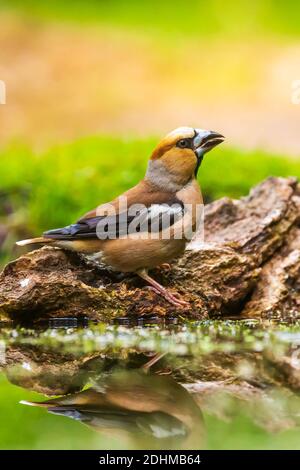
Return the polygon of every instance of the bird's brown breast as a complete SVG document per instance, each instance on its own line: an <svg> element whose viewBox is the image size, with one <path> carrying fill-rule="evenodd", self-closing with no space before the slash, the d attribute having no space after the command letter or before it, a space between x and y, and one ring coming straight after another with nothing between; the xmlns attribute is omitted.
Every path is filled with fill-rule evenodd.
<svg viewBox="0 0 300 470"><path fill-rule="evenodd" d="M186 244L186 240L163 240L143 239L138 234L134 237L111 240L107 240L103 245L103 261L110 265L115 269L122 272L133 272L143 268L151 269L161 264L168 262L177 257L183 254Z"/></svg>

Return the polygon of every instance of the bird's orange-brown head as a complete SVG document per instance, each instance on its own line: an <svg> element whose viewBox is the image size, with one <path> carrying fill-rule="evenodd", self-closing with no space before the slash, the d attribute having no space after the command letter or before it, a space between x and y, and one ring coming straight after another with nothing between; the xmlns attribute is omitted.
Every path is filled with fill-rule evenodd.
<svg viewBox="0 0 300 470"><path fill-rule="evenodd" d="M203 158L204 154L209 151L224 140L224 136L216 132L189 127L180 127L167 134L160 142L154 150L151 156L147 173L148 179L160 179L165 181L168 177L172 181L177 182L173 184L182 185L189 181L193 175L197 176L198 170Z"/></svg>

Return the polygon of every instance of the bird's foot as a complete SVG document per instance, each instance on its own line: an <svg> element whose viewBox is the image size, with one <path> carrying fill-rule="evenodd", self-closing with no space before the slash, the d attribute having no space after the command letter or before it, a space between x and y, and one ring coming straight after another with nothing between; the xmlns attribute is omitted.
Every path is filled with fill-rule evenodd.
<svg viewBox="0 0 300 470"><path fill-rule="evenodd" d="M164 263L159 266L160 269L168 271L171 270L171 265L168 263Z"/></svg>
<svg viewBox="0 0 300 470"><path fill-rule="evenodd" d="M152 286L147 286L147 288L166 299L168 302L177 307L183 308L184 307L189 307L189 303L183 300L178 298L169 291L166 289L163 291L160 290Z"/></svg>
<svg viewBox="0 0 300 470"><path fill-rule="evenodd" d="M150 276L149 275L146 269L142 269L137 272L137 273L140 277L144 279L151 287L153 291L165 298L168 302L177 307L183 308L184 307L189 307L189 304L185 301L181 299L179 299L163 286L160 284Z"/></svg>
<svg viewBox="0 0 300 470"><path fill-rule="evenodd" d="M190 306L188 302L184 300L179 298L171 293L172 292L167 291L167 293L165 297L166 299L167 300L174 305L182 307L188 307Z"/></svg>

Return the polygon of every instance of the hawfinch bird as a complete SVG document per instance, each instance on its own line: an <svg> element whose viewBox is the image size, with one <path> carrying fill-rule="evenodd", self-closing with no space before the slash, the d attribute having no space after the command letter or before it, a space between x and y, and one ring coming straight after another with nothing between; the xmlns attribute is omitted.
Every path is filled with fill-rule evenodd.
<svg viewBox="0 0 300 470"><path fill-rule="evenodd" d="M122 272L134 272L142 278L158 293L175 306L180 307L189 305L174 295L148 275L148 270L169 262L182 254L196 229L200 219L203 202L201 191L196 179L204 154L222 142L224 138L220 133L187 127L182 127L173 131L163 138L151 155L145 177L136 185L109 203L103 204L86 214L75 223L66 227L48 231L41 237L17 242L18 245L42 243L87 254L99 254L101 260L116 270Z"/></svg>

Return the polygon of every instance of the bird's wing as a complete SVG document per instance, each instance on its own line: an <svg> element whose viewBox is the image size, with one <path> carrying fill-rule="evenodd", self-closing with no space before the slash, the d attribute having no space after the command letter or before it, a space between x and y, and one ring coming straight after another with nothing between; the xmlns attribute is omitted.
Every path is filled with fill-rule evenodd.
<svg viewBox="0 0 300 470"><path fill-rule="evenodd" d="M174 199L168 203L161 203L152 204L148 207L138 205L130 206L127 211L113 215L104 215L81 219L76 223L65 227L44 232L43 236L49 238L61 240L94 239L100 239L119 238L126 235L138 232L159 232L171 226L183 217L184 213L184 205L178 200Z"/></svg>
<svg viewBox="0 0 300 470"><path fill-rule="evenodd" d="M79 406L56 406L54 407L48 407L48 412L53 414L67 417L84 423L99 431L107 429L114 429L125 430L128 432L140 432L158 439L163 439L173 437L185 437L188 431L185 425L175 417L162 412L137 412L129 410L107 409L83 409Z"/></svg>
<svg viewBox="0 0 300 470"><path fill-rule="evenodd" d="M147 180L143 179L135 186L131 188L120 196L106 204L102 204L96 208L88 212L82 216L79 220L80 221L93 218L97 216L102 213L102 210L109 206L114 208L116 214L122 211L122 204L120 204L121 198L125 199L128 207L129 207L135 204L142 204L148 207L152 204L163 203L170 203L176 199L175 194L171 192L165 191L160 190Z"/></svg>

